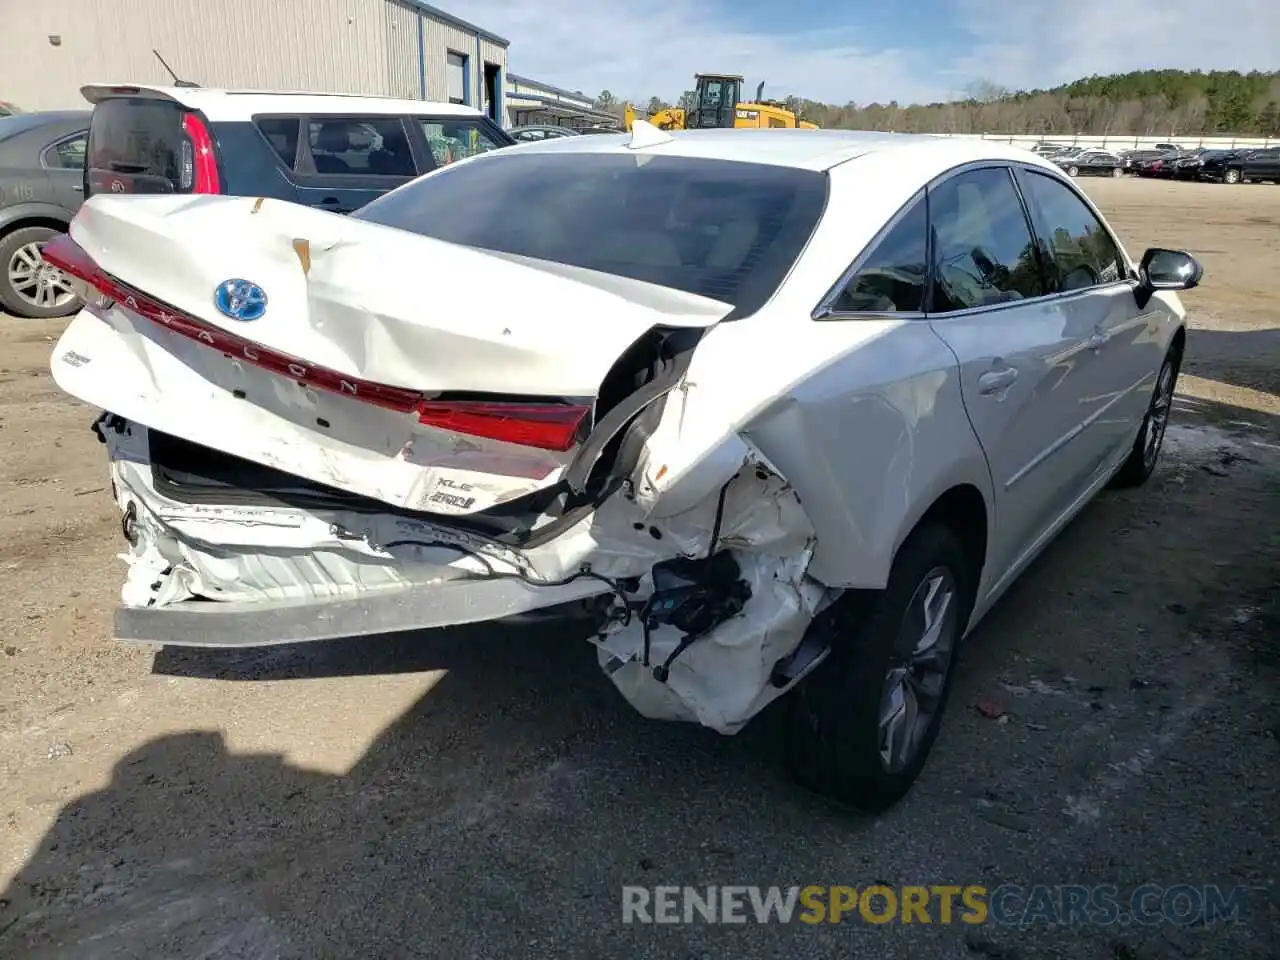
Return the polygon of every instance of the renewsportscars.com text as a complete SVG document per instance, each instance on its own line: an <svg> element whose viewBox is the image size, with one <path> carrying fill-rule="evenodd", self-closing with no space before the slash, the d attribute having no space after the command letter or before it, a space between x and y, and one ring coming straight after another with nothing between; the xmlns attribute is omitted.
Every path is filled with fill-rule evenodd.
<svg viewBox="0 0 1280 960"><path fill-rule="evenodd" d="M876 884L864 887L815 885L786 887L734 886L626 886L622 888L622 919L624 923L688 924L792 923L946 924L1057 925L1167 924L1188 925L1243 920L1247 889L1238 887L1145 884L1123 894L1116 885L1002 885L992 888L980 885L891 886Z"/></svg>

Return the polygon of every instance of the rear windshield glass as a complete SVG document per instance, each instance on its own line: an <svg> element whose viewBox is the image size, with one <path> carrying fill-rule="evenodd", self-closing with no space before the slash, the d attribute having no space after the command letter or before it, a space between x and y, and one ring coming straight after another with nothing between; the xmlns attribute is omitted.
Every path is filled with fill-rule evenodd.
<svg viewBox="0 0 1280 960"><path fill-rule="evenodd" d="M695 158L603 153L548 153L511 150L443 170L370 202L353 217L464 245L540 259L654 283L733 304L739 315L754 312L771 296L793 264L820 218L827 197L825 174L778 166Z"/></svg>
<svg viewBox="0 0 1280 960"><path fill-rule="evenodd" d="M86 161L88 184L91 192L172 193L178 190L181 147L184 137L182 128L183 110L175 102L145 98L113 98L99 102L93 111Z"/></svg>

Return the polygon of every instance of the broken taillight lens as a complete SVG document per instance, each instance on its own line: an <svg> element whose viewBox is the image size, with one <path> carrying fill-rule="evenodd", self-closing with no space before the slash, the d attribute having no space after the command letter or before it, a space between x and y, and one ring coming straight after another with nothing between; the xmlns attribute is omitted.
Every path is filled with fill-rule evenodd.
<svg viewBox="0 0 1280 960"><path fill-rule="evenodd" d="M44 259L110 300L121 303L134 313L231 358L310 387L401 413L413 413L421 424L433 428L550 451L565 452L574 448L592 411L589 404L508 401L503 399L446 401L426 398L420 391L370 382L319 366L250 341L162 303L110 276L67 234L52 239L43 250Z"/></svg>
<svg viewBox="0 0 1280 960"><path fill-rule="evenodd" d="M424 425L450 431L536 448L562 452L572 449L579 438L582 425L590 413L590 406L580 405L477 401L424 401L417 406L418 419Z"/></svg>
<svg viewBox="0 0 1280 960"><path fill-rule="evenodd" d="M70 277L73 290L83 301L103 305L109 298L98 281L102 272L89 255L67 234L60 234L45 244L41 251L42 258L48 263L57 268Z"/></svg>

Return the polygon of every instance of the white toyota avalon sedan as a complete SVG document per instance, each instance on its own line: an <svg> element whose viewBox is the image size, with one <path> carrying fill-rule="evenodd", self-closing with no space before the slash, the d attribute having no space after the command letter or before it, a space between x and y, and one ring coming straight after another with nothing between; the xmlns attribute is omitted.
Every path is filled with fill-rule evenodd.
<svg viewBox="0 0 1280 960"><path fill-rule="evenodd" d="M791 763L802 783L867 810L887 807L909 790L939 730L959 644L1040 550L1105 486L1142 484L1156 466L1186 337L1178 291L1198 284L1203 270L1187 253L1153 248L1134 260L1098 211L1054 163L993 141L827 131L660 131L642 122L628 135L565 138L481 155L421 177L346 217L280 201L220 196L93 197L44 257L77 278L87 302L53 351L52 373L63 390L97 407L129 562L114 631L120 639L203 646L255 646L498 620L534 612L587 614L601 668L640 713L736 732L773 699L789 693Z"/></svg>

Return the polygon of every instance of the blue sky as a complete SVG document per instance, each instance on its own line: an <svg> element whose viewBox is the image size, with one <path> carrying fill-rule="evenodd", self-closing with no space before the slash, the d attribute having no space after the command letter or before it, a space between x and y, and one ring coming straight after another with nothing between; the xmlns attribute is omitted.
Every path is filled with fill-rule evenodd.
<svg viewBox="0 0 1280 960"><path fill-rule="evenodd" d="M766 80L766 96L800 95L829 102L919 102L961 95L979 80L1015 88L1046 86L1083 76L1151 67L1280 69L1280 0L879 0L482 0L436 0L443 8L509 38L511 71L593 95L606 88L621 98L676 97L700 70L742 73L751 87Z"/></svg>

